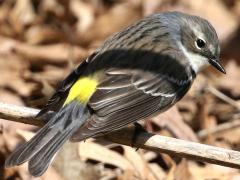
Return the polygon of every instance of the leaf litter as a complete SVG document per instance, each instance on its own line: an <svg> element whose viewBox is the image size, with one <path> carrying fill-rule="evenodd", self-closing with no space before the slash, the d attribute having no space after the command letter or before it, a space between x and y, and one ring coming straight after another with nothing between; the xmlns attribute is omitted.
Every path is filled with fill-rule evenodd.
<svg viewBox="0 0 240 180"><path fill-rule="evenodd" d="M144 122L146 130L160 134L232 149L239 150L240 127L237 122L240 118L240 113L238 108L211 91L207 91L208 87L212 87L231 99L236 104L240 104L240 73L240 63L239 47L237 47L233 37L239 37L239 32L240 4L238 0L232 0L231 3L224 1L209 0L206 8L206 1L164 0L155 0L151 1L143 0L119 0L115 1L103 0L92 1L78 0L61 1L57 0L49 0L37 1L25 0L20 1L12 0L0 2L0 69L1 73L0 84L0 101L40 108L44 105L58 83L62 79L78 64L94 51L102 42L105 38L144 16L157 12L173 10L178 10L206 17L216 27L223 50L222 60L226 68L227 76L222 76L211 70L204 71L196 80L190 91L177 105L165 113ZM135 151L135 149L121 145L110 145L104 141L88 140L77 144L68 143L58 154L61 160L56 160L49 170L40 179L146 179L187 179L240 179L239 170L177 158L144 150ZM0 135L0 161L2 166L5 159L18 145L31 137L37 130L32 126L0 120L2 129ZM0 179L20 179L27 180L32 178L28 173L26 163L22 166L10 169L4 169L1 165Z"/></svg>

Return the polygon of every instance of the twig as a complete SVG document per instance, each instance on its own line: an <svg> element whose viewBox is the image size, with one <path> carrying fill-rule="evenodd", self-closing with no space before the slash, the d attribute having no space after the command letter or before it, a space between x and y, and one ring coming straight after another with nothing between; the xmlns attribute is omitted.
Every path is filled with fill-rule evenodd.
<svg viewBox="0 0 240 180"><path fill-rule="evenodd" d="M240 110L240 105L235 101L231 98L222 93L222 92L211 86L208 86L207 89L208 91L212 93L212 94L216 96L220 99L226 102L239 110Z"/></svg>
<svg viewBox="0 0 240 180"><path fill-rule="evenodd" d="M229 122L223 123L215 127L209 129L205 129L198 132L197 134L200 139L205 139L208 135L212 134L211 135L221 132L235 128L236 128L240 127L240 120L238 120L240 119Z"/></svg>
<svg viewBox="0 0 240 180"><path fill-rule="evenodd" d="M161 153L166 153L170 155L189 158L199 161L207 162L225 166L237 168L240 168L240 152L212 146L177 139L153 134L145 132L140 132L137 136L134 146L145 149ZM0 103L0 118L4 118L8 120L20 122L35 125L41 126L46 121L34 119L34 117L38 111L37 109L16 106L10 104ZM132 146L132 136L134 132L134 128L123 128L122 130L116 131L104 136L104 138L116 143Z"/></svg>

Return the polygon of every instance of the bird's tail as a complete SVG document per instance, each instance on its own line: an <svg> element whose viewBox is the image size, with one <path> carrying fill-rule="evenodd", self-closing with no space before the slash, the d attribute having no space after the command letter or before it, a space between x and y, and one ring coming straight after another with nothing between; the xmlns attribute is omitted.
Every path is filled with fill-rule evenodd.
<svg viewBox="0 0 240 180"><path fill-rule="evenodd" d="M47 169L56 153L60 148L72 135L85 121L89 116L89 112L85 105L81 104L77 101L73 101L62 108L56 115L52 117L46 125L37 132L37 133L32 139L21 146L14 152L10 156L5 163L5 167L16 166L14 165L19 165L27 161L30 161L28 166L30 173L34 176L39 176L43 174Z"/></svg>

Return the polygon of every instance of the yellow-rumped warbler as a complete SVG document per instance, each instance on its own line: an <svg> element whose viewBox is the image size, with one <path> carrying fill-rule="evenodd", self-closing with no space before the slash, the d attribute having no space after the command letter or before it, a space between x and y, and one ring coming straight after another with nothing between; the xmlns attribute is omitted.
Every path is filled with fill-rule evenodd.
<svg viewBox="0 0 240 180"><path fill-rule="evenodd" d="M6 167L17 165L29 161L29 170L32 175L39 176L45 172L54 156L59 149L67 140L80 141L92 137L119 129L126 125L162 112L173 106L176 102L182 98L189 89L197 73L204 67L210 64L225 74L225 71L219 62L220 47L217 35L211 24L207 21L199 17L177 12L168 12L149 16L139 21L108 38L99 49L84 62L77 67L60 85L45 107L41 110L38 116L42 116L49 111L56 111L55 115L51 118L45 126L41 128L33 138L21 146L9 157L5 163Z"/></svg>

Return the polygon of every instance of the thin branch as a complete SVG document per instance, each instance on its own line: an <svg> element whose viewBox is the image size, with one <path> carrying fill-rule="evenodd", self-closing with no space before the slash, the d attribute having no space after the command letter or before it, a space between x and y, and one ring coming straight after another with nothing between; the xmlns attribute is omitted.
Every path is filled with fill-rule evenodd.
<svg viewBox="0 0 240 180"><path fill-rule="evenodd" d="M218 90L212 86L208 86L207 89L208 91L220 99L236 108L239 110L240 110L240 106L236 101L222 93L222 92Z"/></svg>
<svg viewBox="0 0 240 180"><path fill-rule="evenodd" d="M229 122L223 123L215 127L208 129L204 129L198 132L197 134L200 139L205 139L207 136L216 134L217 133L223 132L227 130L230 130L235 128L239 128L240 126L240 120L239 119Z"/></svg>
<svg viewBox="0 0 240 180"><path fill-rule="evenodd" d="M161 153L166 153L170 155L189 158L199 161L207 162L229 167L240 168L240 152L212 146L187 141L168 137L153 134L145 132L139 132L137 136L134 146L138 148L141 148ZM45 123L45 121L36 119L33 117L40 111L32 108L22 107L18 106L4 103L0 103L0 117L5 119L18 122L41 126ZM134 132L134 128L123 128L122 130L116 131L104 136L104 138L116 143L132 146L132 136Z"/></svg>

